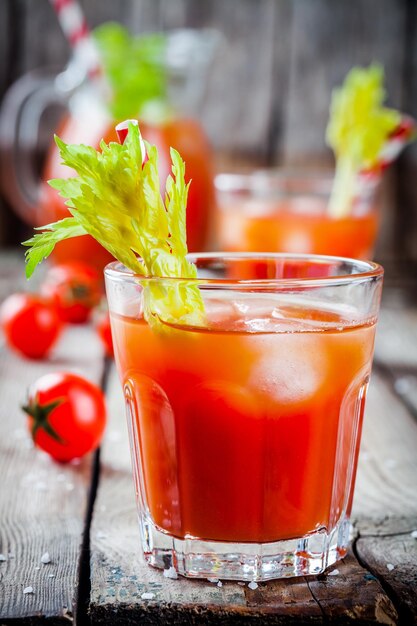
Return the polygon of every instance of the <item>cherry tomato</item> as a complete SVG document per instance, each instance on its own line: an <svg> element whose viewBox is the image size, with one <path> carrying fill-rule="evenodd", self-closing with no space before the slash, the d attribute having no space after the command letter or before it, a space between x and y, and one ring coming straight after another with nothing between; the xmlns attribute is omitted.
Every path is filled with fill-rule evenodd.
<svg viewBox="0 0 417 626"><path fill-rule="evenodd" d="M57 461L66 462L82 456L98 447L102 438L106 422L106 409L103 393L98 387L80 376L64 372L56 372L42 376L30 387L27 406L22 407L29 417L27 424L35 445L46 452Z"/></svg>
<svg viewBox="0 0 417 626"><path fill-rule="evenodd" d="M113 357L114 353L112 337L111 330L109 314L107 313L101 313L96 321L95 326L97 332L104 347L106 356Z"/></svg>
<svg viewBox="0 0 417 626"><path fill-rule="evenodd" d="M50 268L41 287L41 292L43 296L50 299L55 305L62 320L71 323L83 323L87 321L93 308L100 300L102 293L102 282L100 274L92 267L81 262L68 262Z"/></svg>
<svg viewBox="0 0 417 626"><path fill-rule="evenodd" d="M62 329L62 322L54 306L44 299L36 295L20 293L9 296L3 303L0 310L0 321L8 346L29 358L39 359L46 356L55 343Z"/></svg>

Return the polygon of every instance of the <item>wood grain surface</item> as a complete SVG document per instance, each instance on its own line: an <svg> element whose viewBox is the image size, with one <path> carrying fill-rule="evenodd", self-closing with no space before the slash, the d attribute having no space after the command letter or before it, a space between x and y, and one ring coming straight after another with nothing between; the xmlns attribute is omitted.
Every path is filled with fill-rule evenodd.
<svg viewBox="0 0 417 626"><path fill-rule="evenodd" d="M368 393L354 502L353 515L360 518L371 518L377 520L387 516L398 517L411 517L417 514L417 424L404 405L388 388L383 378L374 371Z"/></svg>
<svg viewBox="0 0 417 626"><path fill-rule="evenodd" d="M102 370L102 350L90 327L78 327L67 331L49 360L40 362L29 361L13 354L3 345L0 350L0 477L0 553L4 556L0 561L0 623L30 623L67 624L73 615L78 587L78 572L92 468L90 456L77 463L64 465L54 463L48 456L34 448L26 428L26 420L20 406L26 401L26 388L40 376L51 371L64 370L79 373L98 384ZM43 565L41 558L47 551L52 562ZM9 289L17 286L9 282ZM32 587L33 593L24 592ZM18 267L23 271L21 262Z"/></svg>
<svg viewBox="0 0 417 626"><path fill-rule="evenodd" d="M372 573L384 581L384 587L390 595L394 597L399 608L399 617L403 623L411 626L417 623L417 603L416 599L417 579L417 540L410 532L402 534L359 538L356 544L356 552L361 562L365 563ZM414 532L417 528L417 523L414 524Z"/></svg>

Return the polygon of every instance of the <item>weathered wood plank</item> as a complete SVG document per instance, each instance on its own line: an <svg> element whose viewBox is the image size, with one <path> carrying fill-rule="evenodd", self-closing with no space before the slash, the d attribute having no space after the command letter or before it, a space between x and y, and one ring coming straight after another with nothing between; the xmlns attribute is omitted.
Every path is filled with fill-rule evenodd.
<svg viewBox="0 0 417 626"><path fill-rule="evenodd" d="M10 14L11 8L9 4L3 1L0 5L0 59L5 59L0 65L0 94L4 93L9 80L10 63L9 52L12 46L9 38L13 33L9 33L10 23Z"/></svg>
<svg viewBox="0 0 417 626"><path fill-rule="evenodd" d="M46 620L51 624L67 624L73 614L78 582L78 569L92 467L91 457L66 465L55 464L47 455L33 448L25 426L25 417L19 406L25 402L27 386L44 373L59 370L75 371L98 383L102 372L102 349L95 335L89 327L68 328L48 361L32 362L14 355L4 345L0 350L0 464L1 485L0 506L0 552L5 556L0 561L0 623L6 623L10 620L23 620L19 623L41 624ZM15 289L23 273L23 264L2 257L0 263L0 295ZM41 556L49 551L51 564L41 564ZM33 593L23 593L27 587L33 587Z"/></svg>
<svg viewBox="0 0 417 626"><path fill-rule="evenodd" d="M387 90L391 105L401 107L402 77L399 68L403 68L404 50L398 43L404 34L406 21L406 2L395 0L358 0L349 8L343 0L296 0L293 4L293 14L291 40L292 50L285 141L285 160L293 163L328 154L325 145L325 129L327 122L331 90L343 80L344 76L353 65L367 65L375 60L385 66Z"/></svg>
<svg viewBox="0 0 417 626"><path fill-rule="evenodd" d="M361 450L359 461L353 512L356 517L379 519L388 516L405 517L417 515L417 459L416 455L417 443L417 424L405 407L392 393L382 378L375 372L372 377L366 406Z"/></svg>
<svg viewBox="0 0 417 626"><path fill-rule="evenodd" d="M32 69L43 67L51 67L63 68L70 56L70 47L58 23L52 7L48 1L44 2L37 0L28 0L20 3L21 23L19 65L19 72L22 74ZM41 33L48 34L41 37Z"/></svg>
<svg viewBox="0 0 417 626"><path fill-rule="evenodd" d="M407 367L417 369L417 308L414 306L408 306L403 302L398 302L397 306L382 307L379 318L376 343L375 348L375 358L386 366L391 368L398 367Z"/></svg>
<svg viewBox="0 0 417 626"><path fill-rule="evenodd" d="M396 207L395 238L395 251L397 258L401 259L404 264L402 268L403 272L417 273L417 218L415 208L417 204L417 191L415 183L417 176L417 145L414 141L401 158L399 164L398 171ZM403 110L417 119L417 3L412 0L408 0L407 5L407 23L404 36L403 95ZM409 266L410 260L414 263L413 268Z"/></svg>
<svg viewBox="0 0 417 626"><path fill-rule="evenodd" d="M384 583L384 588L389 591L391 597L394 597L399 610L399 616L403 624L410 626L417 624L417 538L408 533L400 535L380 537L369 537L359 538L356 544L356 551L361 562ZM414 530L417 531L417 525Z"/></svg>
<svg viewBox="0 0 417 626"><path fill-rule="evenodd" d="M397 625L398 613L392 602L373 576L369 576L369 571L361 566L351 551L346 558L337 564L332 570L329 575L308 581L308 585L322 610L325 617L328 621L337 624L345 623L362 624L388 624L392 626Z"/></svg>
<svg viewBox="0 0 417 626"><path fill-rule="evenodd" d="M18 8L16 3L4 1L0 3L0 103L1 105L2 97L9 85L18 77L20 72L17 66L17 62L19 42L20 24ZM14 239L11 235L18 231L18 221L17 217L13 215L11 210L1 193L1 184L0 186L0 246L5 245Z"/></svg>
<svg viewBox="0 0 417 626"><path fill-rule="evenodd" d="M248 624L257 619L265 623L322 623L323 619L336 623L370 624L375 623L396 624L397 618L396 609L378 581L358 562L353 554L336 566L338 574L304 580L276 581L260 585L255 591L234 583L226 583L220 588L202 581L168 580L145 564L141 557L127 439L124 423L123 398L114 371L109 385L110 425L102 455L102 471L92 525L91 540L91 596L90 613L94 623L123 624L128 618L147 624L157 624L163 619L176 624L203 623L227 623L233 616L233 623ZM417 428L400 402L385 388L383 380L375 376L371 386L364 432L364 453L360 465L355 512L361 520L370 515L377 521L391 514L417 516L414 494L415 485L409 472L409 463L415 459ZM390 454L396 449L400 457L385 456L390 444ZM398 462L398 467L386 466L387 458ZM149 601L141 596L149 593L154 595ZM387 411L385 418L381 414L381 409ZM391 419L391 410L395 415L395 422Z"/></svg>
<svg viewBox="0 0 417 626"><path fill-rule="evenodd" d="M27 289L28 284L24 272L23 266L24 252L14 250L8 253L2 252L0 256L0 303L13 292L21 291ZM28 286L32 286L30 282Z"/></svg>
<svg viewBox="0 0 417 626"><path fill-rule="evenodd" d="M369 519L362 518L355 521L355 533L362 538L370 536L372 537L383 536L405 535L413 533L417 528L417 515L414 515L406 517L388 516L378 519L367 518Z"/></svg>
<svg viewBox="0 0 417 626"><path fill-rule="evenodd" d="M266 165L279 164L285 164L285 128L288 114L290 79L290 71L292 56L292 36L294 13L294 2L290 0L283 0L275 4L275 36L274 41L271 94L271 99L267 134L265 139Z"/></svg>
<svg viewBox="0 0 417 626"><path fill-rule="evenodd" d="M417 310L415 306L409 304L413 295L413 285L405 284L402 293L397 293L393 290L386 290L389 306L382 307L377 335L375 354L376 367L390 384L392 389L402 400L413 416L417 419Z"/></svg>
<svg viewBox="0 0 417 626"><path fill-rule="evenodd" d="M417 419L417 369L409 370L401 368L391 368L390 373L393 379L393 387L398 396L400 396L412 414Z"/></svg>
<svg viewBox="0 0 417 626"><path fill-rule="evenodd" d="M90 28L93 28L106 21L117 21L127 26L131 27L133 26L130 19L130 13L133 4L143 4L150 1L149 0L145 0L145 2L136 3L131 0L118 0L117 4L112 0L83 0L81 3L83 7L87 22Z"/></svg>
<svg viewBox="0 0 417 626"><path fill-rule="evenodd" d="M234 154L246 154L258 159L265 159L268 151L268 139L272 97L275 86L273 82L275 42L280 38L280 31L277 32L277 11L280 15L282 10L274 0L243 0L227 2L220 0L211 0L202 20L197 23L193 19L194 25L211 27L217 29L222 33L224 40L215 63L215 70L211 74L205 99L199 114L216 149ZM190 8L196 3L188 2ZM285 24L281 23L281 28L285 29ZM195 6L191 15L196 13Z"/></svg>

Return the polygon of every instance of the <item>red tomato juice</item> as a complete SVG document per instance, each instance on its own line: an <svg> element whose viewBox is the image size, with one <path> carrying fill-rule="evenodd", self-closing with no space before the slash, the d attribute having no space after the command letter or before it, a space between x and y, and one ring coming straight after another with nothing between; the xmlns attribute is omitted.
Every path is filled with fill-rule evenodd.
<svg viewBox="0 0 417 626"><path fill-rule="evenodd" d="M243 321L232 304L213 302L207 309L209 317L209 329L170 327L166 333L156 333L141 319L112 314L112 328L118 366L130 410L136 489L145 493L145 510L159 528L175 536L237 542L268 542L299 537L322 528L330 531L342 517L350 513L366 388L372 360L375 323L353 326L344 316L328 311L278 307L274 318L271 302L258 299L255 304L258 310L250 323Z"/></svg>

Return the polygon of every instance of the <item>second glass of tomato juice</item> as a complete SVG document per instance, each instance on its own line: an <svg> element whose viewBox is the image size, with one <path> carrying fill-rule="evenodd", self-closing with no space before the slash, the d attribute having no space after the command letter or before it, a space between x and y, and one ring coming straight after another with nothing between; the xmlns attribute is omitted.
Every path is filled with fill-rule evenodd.
<svg viewBox="0 0 417 626"><path fill-rule="evenodd" d="M320 573L346 553L366 390L370 374L383 271L377 264L341 258L276 254L212 254L187 257L198 266L197 279L144 278L113 262L105 271L117 367L123 386L127 409L134 476L144 554L148 563L191 577L216 577L225 579L260 580ZM204 304L204 316L192 324L160 322L150 326L144 318L148 289L156 296L183 294L196 289Z"/></svg>
<svg viewBox="0 0 417 626"><path fill-rule="evenodd" d="M379 224L378 197L379 180L364 180L349 213L345 215L333 215L327 210L332 186L332 176L317 172L280 169L269 171L259 171L248 174L219 174L215 180L217 195L217 236L220 249L228 251L275 251L280 252L336 255L362 259L372 258Z"/></svg>
<svg viewBox="0 0 417 626"><path fill-rule="evenodd" d="M285 169L259 172L247 175L220 174L216 180L218 196L218 243L220 249L230 251L279 252L334 255L363 259L372 258L378 228L377 193L383 173L415 134L415 124L412 119L384 106L383 70L380 66L372 65L367 68L353 68L347 75L342 86L333 90L325 141L334 152L335 168L333 177Z"/></svg>

